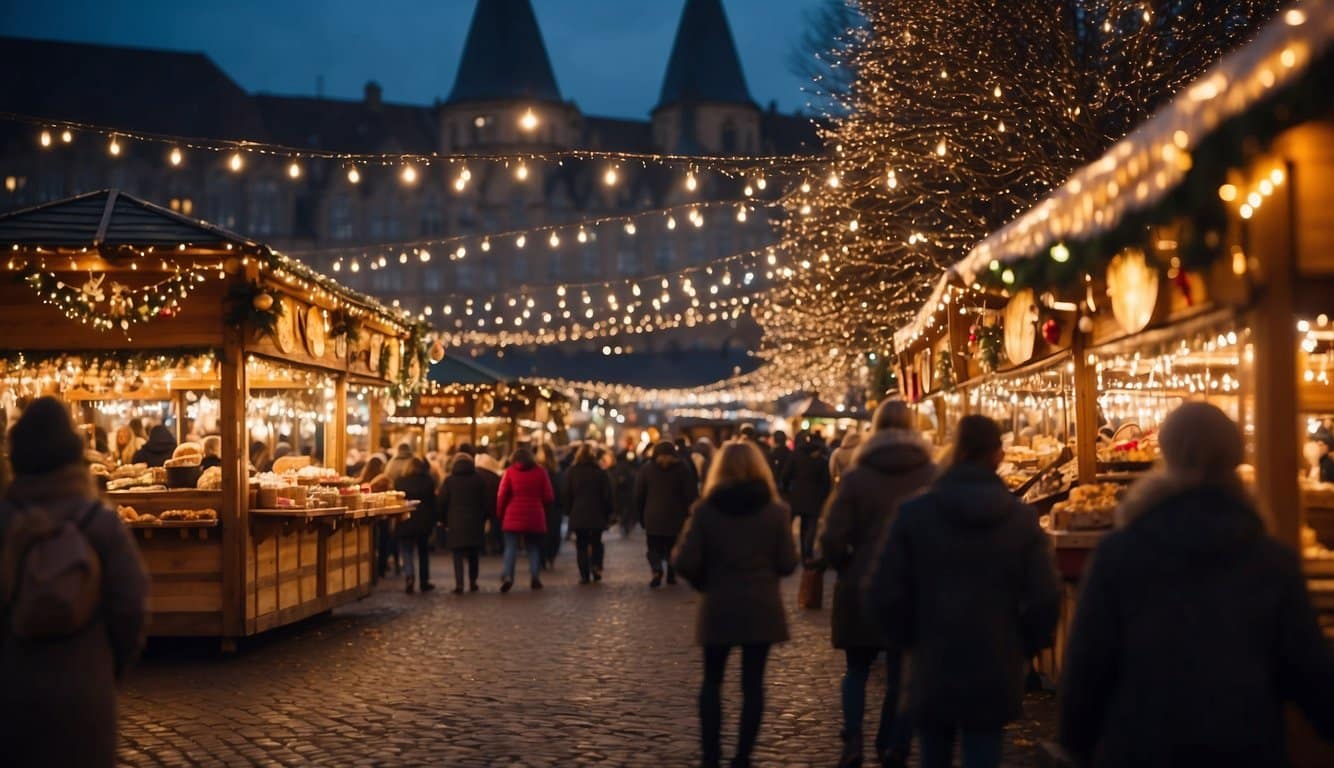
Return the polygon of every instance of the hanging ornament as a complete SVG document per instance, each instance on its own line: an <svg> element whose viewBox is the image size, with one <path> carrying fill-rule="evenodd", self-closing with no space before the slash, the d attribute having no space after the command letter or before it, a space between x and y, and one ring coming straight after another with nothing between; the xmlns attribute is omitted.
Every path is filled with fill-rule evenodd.
<svg viewBox="0 0 1334 768"><path fill-rule="evenodd" d="M429 348L428 359L432 364L436 364L440 362L444 359L446 352L444 344L438 340L434 340Z"/></svg>
<svg viewBox="0 0 1334 768"><path fill-rule="evenodd" d="M117 282L113 282L110 287L111 295L107 301L108 307L108 313L112 319L117 319L123 318L129 313L132 303L128 295L129 289L124 285Z"/></svg>
<svg viewBox="0 0 1334 768"><path fill-rule="evenodd" d="M1059 323L1053 318L1049 318L1043 323L1041 328L1042 336L1045 342L1050 345L1055 345L1060 341L1061 333L1061 329Z"/></svg>
<svg viewBox="0 0 1334 768"><path fill-rule="evenodd" d="M223 270L226 274L233 275L239 272L241 265L240 260L235 257L229 257L223 261Z"/></svg>
<svg viewBox="0 0 1334 768"><path fill-rule="evenodd" d="M1183 269L1177 269L1171 279L1174 285L1180 292L1188 308L1194 305L1193 293L1187 272Z"/></svg>
<svg viewBox="0 0 1334 768"><path fill-rule="evenodd" d="M252 300L252 305L256 310L263 311L267 311L273 306L274 302L273 296L267 293L257 293Z"/></svg>
<svg viewBox="0 0 1334 768"><path fill-rule="evenodd" d="M107 279L105 274L95 277L90 274L90 278L80 289L82 295L85 302L91 306L104 301L105 295L101 288L102 283Z"/></svg>

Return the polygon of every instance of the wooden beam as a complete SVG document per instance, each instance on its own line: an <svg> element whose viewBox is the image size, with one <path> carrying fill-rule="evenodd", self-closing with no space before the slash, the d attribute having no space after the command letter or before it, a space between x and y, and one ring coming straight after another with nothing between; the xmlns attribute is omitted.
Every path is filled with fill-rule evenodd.
<svg viewBox="0 0 1334 768"><path fill-rule="evenodd" d="M1098 416L1098 392L1095 366L1091 364L1087 346L1087 335L1075 329L1072 342L1073 382L1076 434L1076 452L1079 484L1088 484L1096 481L1097 465L1096 451L1099 425Z"/></svg>
<svg viewBox="0 0 1334 768"><path fill-rule="evenodd" d="M107 199L92 245L99 246L104 243L112 216L113 211L119 194L119 190L113 189L109 192Z"/></svg>
<svg viewBox="0 0 1334 768"><path fill-rule="evenodd" d="M223 634L228 637L241 637L245 632L245 595L246 567L245 544L248 527L248 446L246 423L246 368L244 360L244 337L240 330L228 328L220 369L221 386L220 421L223 468L223 499L220 512L222 527L223 614L222 619Z"/></svg>

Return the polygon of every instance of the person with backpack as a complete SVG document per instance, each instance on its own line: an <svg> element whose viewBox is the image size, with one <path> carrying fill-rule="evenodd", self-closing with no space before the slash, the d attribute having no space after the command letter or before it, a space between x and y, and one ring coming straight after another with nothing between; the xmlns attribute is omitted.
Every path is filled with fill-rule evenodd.
<svg viewBox="0 0 1334 768"><path fill-rule="evenodd" d="M136 659L143 644L148 578L137 547L114 511L100 501L93 479L83 460L83 443L64 404L53 397L42 397L31 403L8 434L13 479L0 506L0 682L0 761L7 766L113 766L117 743L116 688Z"/></svg>

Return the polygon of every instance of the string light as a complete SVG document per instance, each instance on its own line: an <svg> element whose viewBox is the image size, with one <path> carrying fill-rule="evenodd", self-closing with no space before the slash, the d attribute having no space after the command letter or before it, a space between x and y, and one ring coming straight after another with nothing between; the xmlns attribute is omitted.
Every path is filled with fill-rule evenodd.
<svg viewBox="0 0 1334 768"><path fill-rule="evenodd" d="M526 132L532 132L539 126L539 119L532 109L528 108L519 119L519 127Z"/></svg>
<svg viewBox="0 0 1334 768"><path fill-rule="evenodd" d="M515 167L515 175L516 179L522 182L527 180L529 176L529 171L527 165L521 162Z"/></svg>
<svg viewBox="0 0 1334 768"><path fill-rule="evenodd" d="M361 179L360 173L356 166L351 166L347 172L347 180L352 184L358 184Z"/></svg>
<svg viewBox="0 0 1334 768"><path fill-rule="evenodd" d="M240 153L236 152L231 155L228 162L228 165L231 171L236 172L240 172L243 167L243 160Z"/></svg>
<svg viewBox="0 0 1334 768"><path fill-rule="evenodd" d="M110 141L108 148L109 153L113 156L119 156L121 152L121 146L117 138L113 136Z"/></svg>
<svg viewBox="0 0 1334 768"><path fill-rule="evenodd" d="M416 168L411 165L405 165L400 173L400 177L403 183L410 185L415 184L418 176Z"/></svg>
<svg viewBox="0 0 1334 768"><path fill-rule="evenodd" d="M51 146L52 140L50 132L46 130L42 130L39 135L39 142L41 146L45 148Z"/></svg>
<svg viewBox="0 0 1334 768"><path fill-rule="evenodd" d="M169 156L169 161L172 166L177 166L181 165L183 158L180 148L173 148Z"/></svg>
<svg viewBox="0 0 1334 768"><path fill-rule="evenodd" d="M603 180L605 185L609 187L613 186L617 183L618 177L616 168L614 166L607 169L604 174Z"/></svg>
<svg viewBox="0 0 1334 768"><path fill-rule="evenodd" d="M298 179L301 175L301 167L296 161L292 161L288 166L287 171L289 178L294 179Z"/></svg>

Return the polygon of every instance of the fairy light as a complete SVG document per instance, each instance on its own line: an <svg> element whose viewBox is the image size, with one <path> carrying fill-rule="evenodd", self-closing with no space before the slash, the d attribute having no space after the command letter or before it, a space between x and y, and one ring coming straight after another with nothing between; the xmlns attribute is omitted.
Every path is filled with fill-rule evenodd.
<svg viewBox="0 0 1334 768"><path fill-rule="evenodd" d="M514 174L516 179L521 182L527 180L529 176L529 170L526 164L521 162L516 166Z"/></svg>
<svg viewBox="0 0 1334 768"><path fill-rule="evenodd" d="M614 166L606 169L603 176L603 181L606 186L610 187L616 185L618 178L617 170Z"/></svg>
<svg viewBox="0 0 1334 768"><path fill-rule="evenodd" d="M400 175L401 180L405 184L411 185L416 183L418 177L418 173L416 169L413 165L405 165L402 169Z"/></svg>
<svg viewBox="0 0 1334 768"><path fill-rule="evenodd" d="M532 108L528 108L519 119L518 123L520 128L524 131L530 133L536 130L540 122L538 117L535 113Z"/></svg>
<svg viewBox="0 0 1334 768"><path fill-rule="evenodd" d="M243 168L244 162L240 152L234 152L230 157L228 161L228 166L231 171L238 174Z"/></svg>
<svg viewBox="0 0 1334 768"><path fill-rule="evenodd" d="M179 148L173 147L169 155L169 161L172 166L180 166L182 162L183 158L182 152Z"/></svg>
<svg viewBox="0 0 1334 768"><path fill-rule="evenodd" d="M356 166L351 166L347 172L347 180L352 184L358 184L361 179L360 173Z"/></svg>
<svg viewBox="0 0 1334 768"><path fill-rule="evenodd" d="M46 130L42 130L39 135L39 143L43 148L50 147L52 142L52 138L50 132Z"/></svg>
<svg viewBox="0 0 1334 768"><path fill-rule="evenodd" d="M121 155L121 146L117 137L113 135L109 143L108 148L109 154L114 157Z"/></svg>
<svg viewBox="0 0 1334 768"><path fill-rule="evenodd" d="M696 191L698 184L697 180L693 171L687 173L685 184L687 190L692 192Z"/></svg>
<svg viewBox="0 0 1334 768"><path fill-rule="evenodd" d="M287 167L287 174L292 180L299 179L302 173L301 167L297 161L293 160Z"/></svg>

